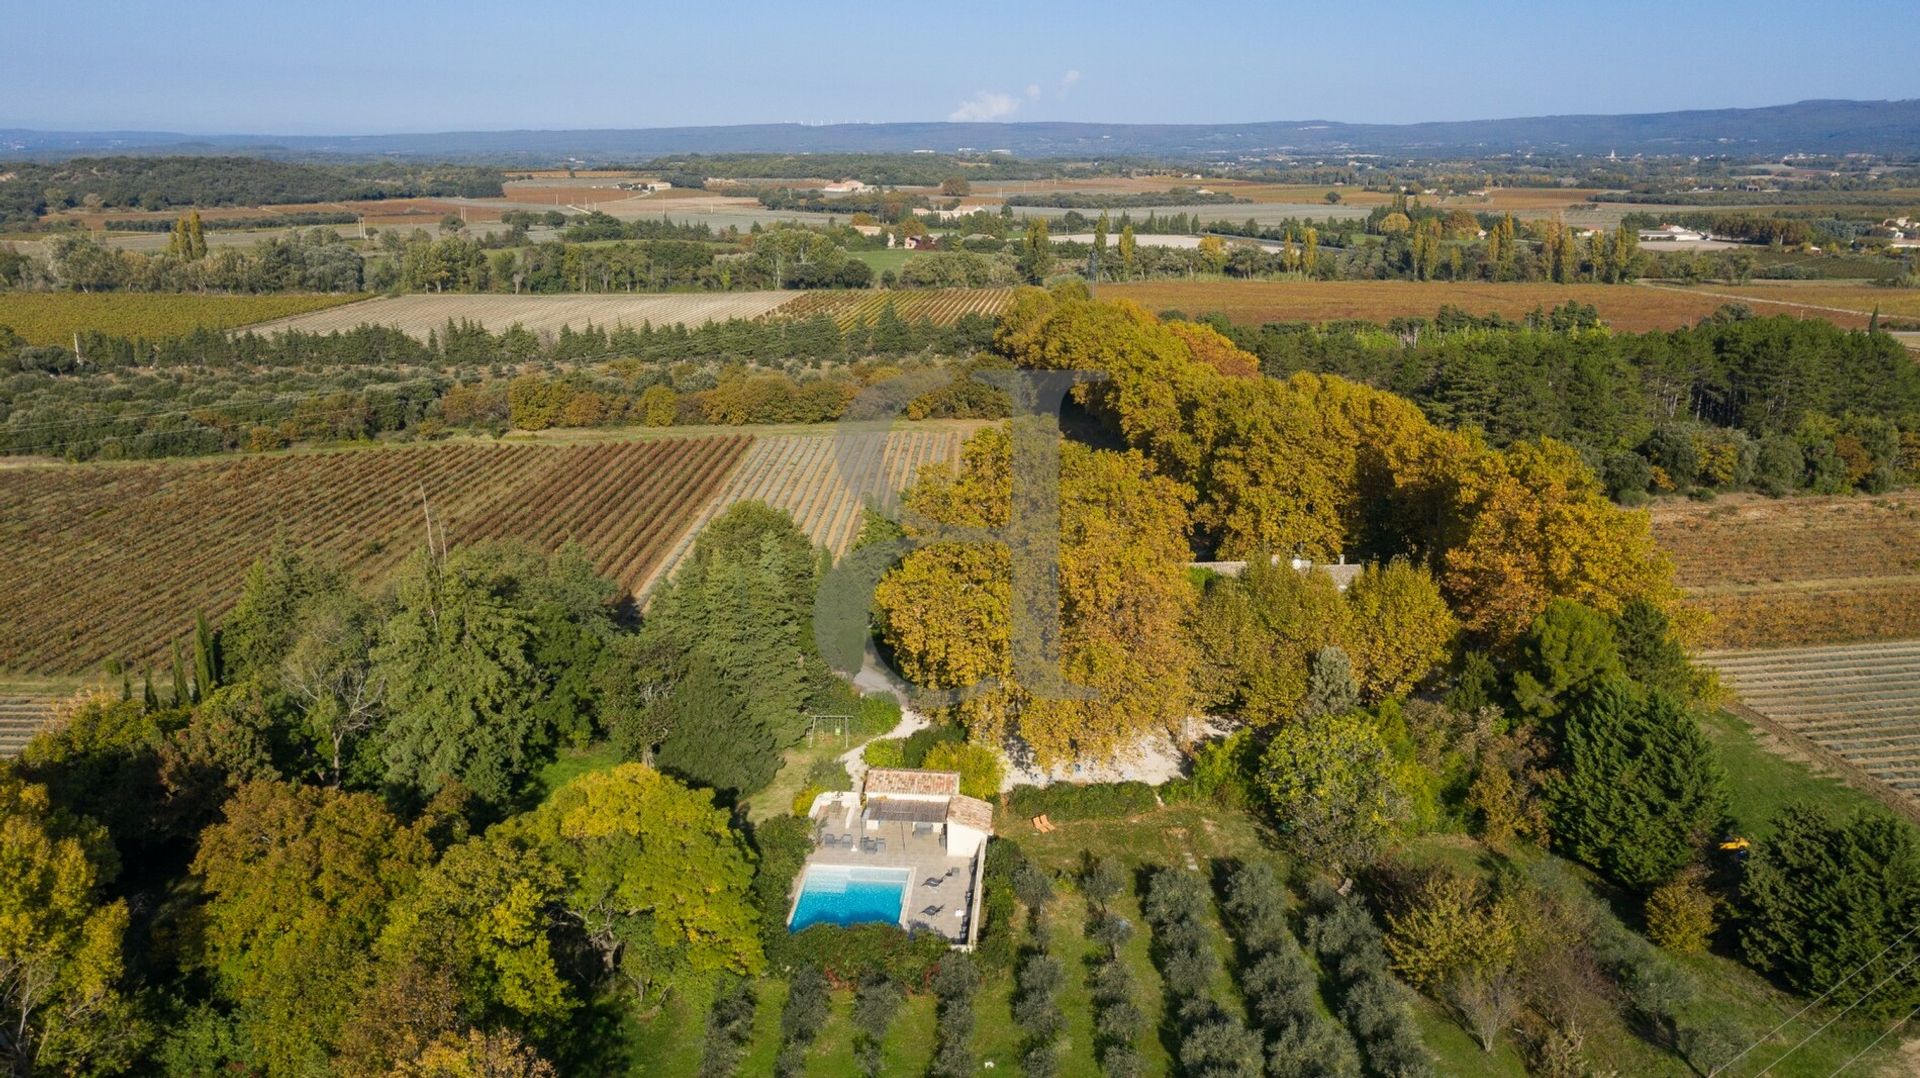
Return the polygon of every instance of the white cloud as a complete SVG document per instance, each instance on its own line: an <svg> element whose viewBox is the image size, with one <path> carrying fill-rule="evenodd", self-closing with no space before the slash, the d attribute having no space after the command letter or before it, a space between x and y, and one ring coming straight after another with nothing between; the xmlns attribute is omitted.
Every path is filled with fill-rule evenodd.
<svg viewBox="0 0 1920 1078"><path fill-rule="evenodd" d="M1058 96L1065 97L1081 79L1082 75L1078 69L1068 69L1060 78L1058 84Z"/></svg>
<svg viewBox="0 0 1920 1078"><path fill-rule="evenodd" d="M1040 97L1041 91L1040 86L1036 83L1029 83L1026 88L1025 92L1026 96L1029 100L1036 100Z"/></svg>
<svg viewBox="0 0 1920 1078"><path fill-rule="evenodd" d="M960 104L949 116L951 122L987 122L1005 119L1019 109L1019 100L1011 94L981 90Z"/></svg>

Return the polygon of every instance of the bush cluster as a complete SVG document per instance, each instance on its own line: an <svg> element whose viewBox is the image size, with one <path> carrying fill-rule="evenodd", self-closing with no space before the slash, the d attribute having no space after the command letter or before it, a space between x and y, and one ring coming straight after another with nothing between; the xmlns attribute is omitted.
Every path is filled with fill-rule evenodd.
<svg viewBox="0 0 1920 1078"><path fill-rule="evenodd" d="M972 960L965 953L951 952L940 960L933 977L933 988L936 995L936 1049L929 1072L930 1078L966 1078L976 1070L970 1044L975 1025L974 1003L980 976Z"/></svg>
<svg viewBox="0 0 1920 1078"><path fill-rule="evenodd" d="M904 998L899 983L884 974L870 974L862 980L854 1001L853 1022L855 1027L854 1050L856 1061L864 1074L872 1078L883 1073L884 1059L882 1050L887 1031Z"/></svg>
<svg viewBox="0 0 1920 1078"><path fill-rule="evenodd" d="M730 978L719 990L709 1012L702 1055L698 1073L700 1078L727 1078L737 1072L740 1061L751 1038L756 999L752 982L743 978Z"/></svg>
<svg viewBox="0 0 1920 1078"><path fill-rule="evenodd" d="M1119 783L1091 784L1056 783L1045 787L1025 786L1016 788L1009 796L1009 805L1018 816L1029 817L1046 814L1055 822L1124 818L1151 812L1158 804L1154 788L1144 782L1128 781Z"/></svg>
<svg viewBox="0 0 1920 1078"><path fill-rule="evenodd" d="M1381 931L1359 898L1342 896L1321 884L1314 897L1314 907L1307 919L1307 938L1339 996L1338 1012L1358 1046L1369 1073L1410 1078L1435 1074L1432 1064L1418 1032L1408 989L1390 974Z"/></svg>
<svg viewBox="0 0 1920 1078"><path fill-rule="evenodd" d="M1184 1072L1229 1078L1259 1078L1264 1072L1263 1048L1259 1037L1220 1005L1212 994L1212 982L1219 969L1219 959L1212 946L1206 921L1210 897L1199 877L1170 870L1160 870L1150 881L1144 905L1144 916L1153 929L1155 947L1170 1006L1180 1030L1179 1062Z"/></svg>
<svg viewBox="0 0 1920 1078"><path fill-rule="evenodd" d="M789 993L781 1015L781 1047L775 1061L774 1073L779 1078L799 1078L806 1069L806 1053L829 1017L829 980L818 967L806 966L797 971L789 981Z"/></svg>
<svg viewBox="0 0 1920 1078"><path fill-rule="evenodd" d="M1317 974L1287 923L1287 892L1269 865L1254 862L1240 868L1229 878L1224 910L1246 956L1239 979L1253 1022L1268 1037L1268 1074L1274 1078L1344 1078L1360 1074L1359 1056L1349 1033L1328 1018L1319 1006Z"/></svg>
<svg viewBox="0 0 1920 1078"><path fill-rule="evenodd" d="M1126 886L1121 870L1113 861L1087 855L1080 877L1080 889L1090 908L1085 934L1100 947L1091 963L1089 984L1094 1012L1094 1051L1100 1067L1109 1078L1134 1078L1145 1073L1145 1063L1134 1043L1143 1021L1131 975L1120 958L1121 948L1133 937L1133 925L1113 911L1110 903Z"/></svg>

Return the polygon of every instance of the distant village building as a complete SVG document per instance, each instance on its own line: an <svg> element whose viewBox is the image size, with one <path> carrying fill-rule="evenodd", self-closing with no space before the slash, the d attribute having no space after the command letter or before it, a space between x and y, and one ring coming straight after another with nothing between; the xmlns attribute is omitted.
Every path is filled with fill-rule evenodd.
<svg viewBox="0 0 1920 1078"><path fill-rule="evenodd" d="M822 188L823 193L830 194L852 194L863 193L873 190L872 186L864 182L852 179L843 179L833 183L829 183Z"/></svg>
<svg viewBox="0 0 1920 1078"><path fill-rule="evenodd" d="M1687 242L1704 240L1709 237L1704 233L1672 224L1666 224L1653 229L1641 229L1638 233L1639 240L1643 242Z"/></svg>

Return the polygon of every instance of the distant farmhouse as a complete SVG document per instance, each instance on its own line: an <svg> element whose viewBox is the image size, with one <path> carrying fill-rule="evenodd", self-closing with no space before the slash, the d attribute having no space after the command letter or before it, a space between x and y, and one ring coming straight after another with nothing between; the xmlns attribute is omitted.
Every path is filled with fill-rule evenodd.
<svg viewBox="0 0 1920 1078"><path fill-rule="evenodd" d="M1638 233L1639 240L1643 242L1685 242L1700 241L1709 238L1706 233L1671 224L1667 224L1651 229L1641 229Z"/></svg>

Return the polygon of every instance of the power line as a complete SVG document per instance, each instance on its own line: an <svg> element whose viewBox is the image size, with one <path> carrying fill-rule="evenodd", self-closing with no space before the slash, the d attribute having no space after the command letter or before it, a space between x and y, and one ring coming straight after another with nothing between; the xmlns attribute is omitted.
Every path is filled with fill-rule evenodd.
<svg viewBox="0 0 1920 1078"><path fill-rule="evenodd" d="M1857 1053L1844 1062L1827 1077L1835 1078L1850 1066L1868 1053L1882 1041L1920 1013L1920 1005L1916 1007L1898 1020Z"/></svg>
<svg viewBox="0 0 1920 1078"><path fill-rule="evenodd" d="M1818 1005L1864 970L1908 938L1920 931L1919 924L1883 948L1881 952L1857 966L1843 978L1792 1015L1754 1041L1725 1063L1722 1069L1729 1068L1754 1049L1774 1036Z"/></svg>
<svg viewBox="0 0 1920 1078"><path fill-rule="evenodd" d="M1829 1027L1910 967L1920 960L1920 954L1916 954L1842 1010L1836 1014L1756 1074L1753 1078L1761 1078L1789 1056L1822 1033Z"/></svg>

